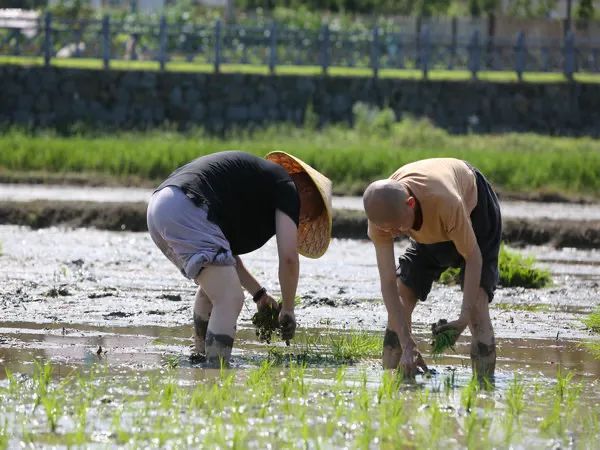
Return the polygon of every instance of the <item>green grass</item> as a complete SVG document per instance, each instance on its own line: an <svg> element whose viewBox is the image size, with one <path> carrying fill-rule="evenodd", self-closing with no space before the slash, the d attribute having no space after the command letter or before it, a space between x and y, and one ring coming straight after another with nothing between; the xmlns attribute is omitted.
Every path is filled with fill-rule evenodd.
<svg viewBox="0 0 600 450"><path fill-rule="evenodd" d="M550 306L543 304L536 304L514 303L498 303L494 302L492 305L494 308L506 311L515 311L538 312L545 312L550 310Z"/></svg>
<svg viewBox="0 0 600 450"><path fill-rule="evenodd" d="M94 58L52 58L51 63L52 67L103 70L103 60ZM176 59L167 63L165 67L166 71L181 72L191 72L210 73L214 71L214 63L205 63L178 61ZM155 71L160 69L159 62L152 61L110 60L110 68L117 70L132 70ZM472 78L471 72L464 70L451 70L436 69L428 71L428 79L438 81L466 81ZM221 73L240 73L266 75L270 74L268 65L236 64L220 64ZM284 66L276 66L275 72L280 75L311 76L322 75L322 67L317 65L297 66ZM538 83L548 83L567 82L566 77L561 73L528 72L523 75L523 82ZM514 71L482 71L477 74L478 80L493 82L519 82L517 75ZM410 79L423 79L423 74L421 70L413 69L381 69L378 77L385 78ZM333 67L328 68L328 74L332 76L357 77L372 77L373 71L369 68ZM45 60L41 57L11 56L0 56L0 64L27 66L42 66ZM600 75L592 73L575 74L574 78L577 82L588 83L600 83Z"/></svg>
<svg viewBox="0 0 600 450"><path fill-rule="evenodd" d="M368 374L366 370L352 371L342 366L327 375L295 363L283 368L266 361L251 368L210 372L194 370L191 384L189 371L164 370L159 373L129 372L109 375L91 366L91 373L77 372L59 380L49 379L45 391L56 393L65 401L52 419L36 413L32 407L37 396L31 387L53 370L42 366L41 374L33 378L25 374L13 377L12 387L0 383L0 401L9 420L0 421L0 446L8 447L9 439L25 447L64 446L88 447L101 446L196 448L208 442L215 448L288 448L292 447L317 448L487 448L567 446L575 440L582 449L594 444L598 431L597 414L592 403L580 401L583 386L568 375L557 374L556 383L546 379L534 390L529 382L516 375L509 386L496 391L481 389L475 378L461 387L445 383L450 389L442 391L403 382L398 375L390 371ZM58 424L52 431L52 420Z"/></svg>
<svg viewBox="0 0 600 450"><path fill-rule="evenodd" d="M597 333L600 333L600 306L598 306L589 316L584 319L584 324L591 330Z"/></svg>
<svg viewBox="0 0 600 450"><path fill-rule="evenodd" d="M536 261L534 257L530 256L525 256L517 252L507 249L503 243L500 249L499 260L500 284L504 287L512 287L543 288L551 285L552 281L551 275L548 270L535 267ZM443 272L440 277L439 282L443 284L455 284L459 282L459 274L460 270L456 268L450 268ZM516 309L529 310L526 308L541 308L545 305L519 305L505 304L507 309Z"/></svg>
<svg viewBox="0 0 600 450"><path fill-rule="evenodd" d="M454 157L467 160L480 169L496 187L506 191L530 192L535 191L558 192L565 195L581 195L598 196L600 191L600 141L589 138L551 137L533 134L471 135L452 135L424 120L405 119L396 123L387 114L377 114L372 118L358 117L354 130L343 126L332 126L319 131L285 125L275 126L253 132L234 130L222 138L209 135L200 130L193 130L183 134L166 130L142 132L101 132L89 130L82 124L73 124L68 137L41 131L34 133L11 129L0 134L0 166L3 172L14 177L17 172L44 172L56 175L62 173L95 176L108 176L125 181L136 177L156 183L166 177L174 169L199 156L223 150L240 149L262 156L275 149L293 153L319 169L333 181L335 193L360 194L370 181L387 177L402 165L415 160L432 157Z"/></svg>

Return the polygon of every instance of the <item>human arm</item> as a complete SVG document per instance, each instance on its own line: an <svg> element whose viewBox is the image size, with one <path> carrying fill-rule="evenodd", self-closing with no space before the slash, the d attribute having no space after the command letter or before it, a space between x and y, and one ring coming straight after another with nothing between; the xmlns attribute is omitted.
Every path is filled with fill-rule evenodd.
<svg viewBox="0 0 600 450"><path fill-rule="evenodd" d="M416 343L411 333L410 312L406 311L398 290L393 243L393 237L377 229L375 225L369 222L369 236L374 243L380 279L381 292L388 315L388 325L397 337L402 351L402 355L399 362L401 370L406 377L413 377L420 369L427 371L427 367L418 351Z"/></svg>
<svg viewBox="0 0 600 450"><path fill-rule="evenodd" d="M433 326L433 334L453 329L453 337L455 341L469 324L474 324L477 320L478 300L482 266L482 254L468 213L462 204L455 208L449 216L448 234L457 250L463 258L465 262L463 285L463 297L460 314L458 319L447 323L439 323Z"/></svg>
<svg viewBox="0 0 600 450"><path fill-rule="evenodd" d="M235 256L236 262L236 270L242 287L254 297L257 295L262 288L261 284L256 279L248 270L239 256ZM269 306L274 308L278 308L278 304L276 300L271 297L265 290L264 292L258 299L254 299L259 310Z"/></svg>
<svg viewBox="0 0 600 450"><path fill-rule="evenodd" d="M294 221L286 214L277 209L275 214L276 234L279 262L279 267L278 271L282 301L282 308L279 317L279 321L282 326L282 337L285 339L291 339L294 335L296 324L294 310L294 302L298 283L299 273L299 259L297 247L297 227Z"/></svg>

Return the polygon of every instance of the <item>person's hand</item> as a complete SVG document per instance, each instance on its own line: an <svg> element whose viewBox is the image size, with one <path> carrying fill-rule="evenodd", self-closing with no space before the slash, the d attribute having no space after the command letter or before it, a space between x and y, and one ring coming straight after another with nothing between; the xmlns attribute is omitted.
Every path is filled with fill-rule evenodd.
<svg viewBox="0 0 600 450"><path fill-rule="evenodd" d="M296 328L296 322L294 310L284 309L283 306L279 314L279 322L281 329L281 338L286 341L288 341L294 337Z"/></svg>
<svg viewBox="0 0 600 450"><path fill-rule="evenodd" d="M405 379L413 379L417 374L430 372L429 370L416 346L410 345L403 350L399 365L399 369Z"/></svg>
<svg viewBox="0 0 600 450"><path fill-rule="evenodd" d="M448 322L444 319L440 319L437 323L433 323L431 326L432 334L435 336L440 333L447 332L451 330L454 332L448 335L453 338L452 346L458 338L466 328L468 324L466 320L460 318L454 321Z"/></svg>
<svg viewBox="0 0 600 450"><path fill-rule="evenodd" d="M258 302L256 302L257 308L258 311L262 311L267 308L271 308L276 310L278 311L280 306L278 302L272 297L266 293L262 295L262 296Z"/></svg>

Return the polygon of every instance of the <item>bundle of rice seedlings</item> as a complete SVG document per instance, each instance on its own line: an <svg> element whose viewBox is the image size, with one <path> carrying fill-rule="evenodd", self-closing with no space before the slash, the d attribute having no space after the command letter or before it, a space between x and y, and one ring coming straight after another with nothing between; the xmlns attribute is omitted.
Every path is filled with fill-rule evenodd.
<svg viewBox="0 0 600 450"><path fill-rule="evenodd" d="M260 310L253 315L252 322L255 328L256 335L259 341L262 342L270 343L272 338L273 333L278 332L280 327L278 318L281 307L281 305L277 308L268 307Z"/></svg>
<svg viewBox="0 0 600 450"><path fill-rule="evenodd" d="M431 352L433 357L439 357L443 353L449 348L454 351L454 345L457 339L459 334L457 330L451 328L440 332L435 332L435 329L437 326L447 324L447 320L442 319L435 324L432 324L432 343L431 341L432 350Z"/></svg>

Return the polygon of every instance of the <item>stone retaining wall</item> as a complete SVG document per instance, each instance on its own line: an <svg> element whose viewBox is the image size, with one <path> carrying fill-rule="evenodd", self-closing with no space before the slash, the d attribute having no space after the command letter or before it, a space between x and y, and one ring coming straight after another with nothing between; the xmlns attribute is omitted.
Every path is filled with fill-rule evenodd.
<svg viewBox="0 0 600 450"><path fill-rule="evenodd" d="M428 81L347 77L293 76L270 76L239 74L212 74L113 70L109 71L10 66L0 66L0 123L36 127L48 127L68 131L77 123L109 129L143 129L170 124L179 130L199 125L217 133L232 127L249 127L277 122L302 123L307 107L311 105L321 123L342 122L352 123L352 105L360 101L393 108L398 118L405 114L429 118L439 126L454 132L532 131L560 135L600 135L600 84L560 83L511 83Z"/></svg>

